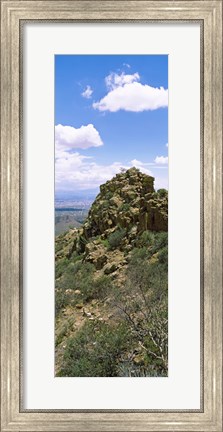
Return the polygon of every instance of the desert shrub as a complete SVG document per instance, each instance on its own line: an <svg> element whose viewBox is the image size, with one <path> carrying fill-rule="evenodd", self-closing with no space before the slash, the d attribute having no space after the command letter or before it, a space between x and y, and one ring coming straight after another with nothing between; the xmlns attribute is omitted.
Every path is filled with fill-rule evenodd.
<svg viewBox="0 0 223 432"><path fill-rule="evenodd" d="M81 301L87 302L94 298L100 299L104 298L111 289L111 280L109 276L105 275L101 276L94 280L94 275L95 269L94 265L90 263L85 263L78 261L78 262L70 264L67 269L60 281L58 281L58 285L63 292L68 290L68 294L69 300L71 305L80 300L75 294L75 298L70 291L79 290L81 293Z"/></svg>
<svg viewBox="0 0 223 432"><path fill-rule="evenodd" d="M156 253L157 252L161 249L168 246L168 232L158 232L156 233L155 234L155 239L154 244L152 248L152 253Z"/></svg>
<svg viewBox="0 0 223 432"><path fill-rule="evenodd" d="M127 279L124 287L117 292L114 304L129 327L132 336L133 344L142 346L142 365L137 365L137 367L133 364L127 365L124 361L119 372L119 376L166 376L167 372L167 353L168 321L167 317L168 309L167 298L168 288L168 284L166 260L167 247L162 248L159 252L155 260L150 262L149 258L150 254L147 247L134 248L127 270ZM163 244L163 237L158 237L160 244ZM160 262L159 253L162 257Z"/></svg>
<svg viewBox="0 0 223 432"><path fill-rule="evenodd" d="M144 231L140 236L138 241L137 242L137 246L140 247L149 246L153 246L155 241L155 233L151 231Z"/></svg>
<svg viewBox="0 0 223 432"><path fill-rule="evenodd" d="M99 299L104 299L108 294L112 292L113 287L112 286L111 278L107 275L103 275L97 278L98 279L93 280L91 287L92 287L91 292L92 299L93 298Z"/></svg>
<svg viewBox="0 0 223 432"><path fill-rule="evenodd" d="M108 239L102 239L100 236L98 239L98 242L107 248L109 247L109 244Z"/></svg>
<svg viewBox="0 0 223 432"><path fill-rule="evenodd" d="M110 200L109 199L105 199L104 201L103 199L103 205L101 206L103 210L104 209L108 209L110 206Z"/></svg>
<svg viewBox="0 0 223 432"><path fill-rule="evenodd" d="M155 191L154 193L153 191L152 198L155 199L159 198L159 195L157 191Z"/></svg>
<svg viewBox="0 0 223 432"><path fill-rule="evenodd" d="M57 317L59 313L60 313L62 309L66 307L69 302L69 299L65 292L61 289L60 289L56 291L55 298L55 313L56 317Z"/></svg>
<svg viewBox="0 0 223 432"><path fill-rule="evenodd" d="M91 298L92 294L92 284L93 274L95 270L94 265L90 263L83 263L78 262L76 264L74 283L74 287L75 289L79 289L81 292L82 297L83 301L87 301ZM80 265L78 267L77 264L78 264Z"/></svg>
<svg viewBox="0 0 223 432"><path fill-rule="evenodd" d="M165 264L166 268L168 265L168 247L166 246L160 250L158 254L158 258L160 263Z"/></svg>
<svg viewBox="0 0 223 432"><path fill-rule="evenodd" d="M69 264L69 260L66 258L62 258L64 259L61 259L57 261L56 260L55 267L55 277L56 279L60 277L62 275L66 268Z"/></svg>
<svg viewBox="0 0 223 432"><path fill-rule="evenodd" d="M156 253L160 253L163 248L168 249L168 233L166 232L158 232L144 231L137 240L136 242L137 248L134 248L131 261L135 266L135 260L144 259L145 257L145 259L150 257ZM161 262L164 262L164 254L163 257L163 261Z"/></svg>
<svg viewBox="0 0 223 432"><path fill-rule="evenodd" d="M70 263L65 269L60 279L56 283L55 305L55 309L56 317L59 315L62 309L69 305L73 306L80 301L88 301L92 297L93 289L92 278L93 280L93 273L95 270L93 264L78 261L74 263ZM73 294L75 290L80 290L80 295Z"/></svg>
<svg viewBox="0 0 223 432"><path fill-rule="evenodd" d="M129 263L128 270L135 269L137 266L137 270L138 272L140 266L148 257L148 248L144 247L140 247L142 248L135 248L133 249Z"/></svg>
<svg viewBox="0 0 223 432"><path fill-rule="evenodd" d="M128 203L124 203L120 206L119 210L125 212L126 212L130 209L131 205Z"/></svg>
<svg viewBox="0 0 223 432"><path fill-rule="evenodd" d="M71 257L72 262L75 263L81 260L82 260L82 256L80 255L75 251L74 251Z"/></svg>
<svg viewBox="0 0 223 432"><path fill-rule="evenodd" d="M106 200L110 200L113 196L113 193L110 191L108 191L105 195Z"/></svg>
<svg viewBox="0 0 223 432"><path fill-rule="evenodd" d="M81 292L82 300L84 302L88 302L93 299L97 299L101 300L105 298L106 297L108 293L112 291L112 285L111 278L107 275L103 275L95 279L93 277L93 273L94 267L93 270L90 266L90 272L86 273L81 272L81 280L80 280L78 285Z"/></svg>
<svg viewBox="0 0 223 432"><path fill-rule="evenodd" d="M144 365L146 364L141 365L137 365L135 364L131 361L124 361L118 365L118 376L121 377L162 377L167 376L167 372L166 370L162 370L158 371L156 365L155 366L153 361L151 364Z"/></svg>
<svg viewBox="0 0 223 432"><path fill-rule="evenodd" d="M161 248L167 246L168 246L168 232L160 232L158 233L157 233L156 237L156 241L157 247Z"/></svg>
<svg viewBox="0 0 223 432"><path fill-rule="evenodd" d="M102 241L101 239L101 243L107 248L109 247L109 244L108 239L103 239Z"/></svg>
<svg viewBox="0 0 223 432"><path fill-rule="evenodd" d="M85 263L78 261L75 263L70 263L66 268L61 278L56 283L56 316L61 309L68 305L74 305L81 300L83 302L87 302L95 298L104 298L111 289L111 280L109 276L105 275L101 276L94 280L94 275L95 269L94 265L90 263ZM80 290L80 295L73 294L75 290Z"/></svg>
<svg viewBox="0 0 223 432"><path fill-rule="evenodd" d="M124 322L117 327L112 327L105 323L97 321L98 322L86 322L76 335L75 337L69 338L65 349L62 367L57 376L80 377L108 377L117 376L117 365L122 352L127 349L129 341L129 332Z"/></svg>
<svg viewBox="0 0 223 432"><path fill-rule="evenodd" d="M55 345L58 346L63 340L65 336L67 336L68 333L72 327L74 322L75 321L71 318L72 319L67 320L62 326L56 337Z"/></svg>
<svg viewBox="0 0 223 432"><path fill-rule="evenodd" d="M157 192L160 198L164 198L168 196L168 191L167 190L162 188L163 189L158 189Z"/></svg>
<svg viewBox="0 0 223 432"><path fill-rule="evenodd" d="M63 242L60 242L56 240L55 243L55 253L60 252L58 251L62 250L64 245L63 246Z"/></svg>
<svg viewBox="0 0 223 432"><path fill-rule="evenodd" d="M118 229L109 235L108 239L109 247L110 249L114 249L120 246L121 243L126 234L126 229L122 228L118 228Z"/></svg>
<svg viewBox="0 0 223 432"><path fill-rule="evenodd" d="M134 294L134 297L129 294L132 293L130 282L129 286L130 290L126 294L125 299L119 297L117 304L117 308L122 311L122 316L128 326L132 339L132 347L136 345L141 347L141 356L143 369L137 369L131 376L136 376L144 370L143 375L150 376L163 376L167 374L168 326L168 320L167 313L168 309L167 304L167 296L165 293L155 298L155 296L151 294L150 290L145 291L139 288L137 294Z"/></svg>

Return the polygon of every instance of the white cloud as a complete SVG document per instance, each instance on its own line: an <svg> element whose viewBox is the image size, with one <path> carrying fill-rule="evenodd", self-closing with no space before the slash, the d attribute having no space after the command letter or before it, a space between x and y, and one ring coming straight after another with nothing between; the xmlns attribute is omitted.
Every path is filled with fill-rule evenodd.
<svg viewBox="0 0 223 432"><path fill-rule="evenodd" d="M155 163L160 164L168 164L168 155L167 157L161 156L157 156L155 159Z"/></svg>
<svg viewBox="0 0 223 432"><path fill-rule="evenodd" d="M168 143L166 143L166 147L168 147Z"/></svg>
<svg viewBox="0 0 223 432"><path fill-rule="evenodd" d="M94 162L92 157L80 155L78 152L72 153L62 150L56 153L55 169L56 177L55 179L57 191L73 191L89 189L94 189L109 180L115 175L120 172L121 168L130 169L133 165L146 174L153 176L152 172L147 169L144 163L135 159L126 164L117 161L109 165L100 165Z"/></svg>
<svg viewBox="0 0 223 432"><path fill-rule="evenodd" d="M80 94L85 98L90 99L92 95L93 91L89 85L87 85L86 89Z"/></svg>
<svg viewBox="0 0 223 432"><path fill-rule="evenodd" d="M56 190L59 191L71 191L75 192L78 190L94 189L114 177L123 168L128 169L134 166L144 173L151 176L156 177L147 167L151 163L145 163L136 159L131 160L129 163L124 164L118 161L105 165L106 164L100 165L94 162L93 158L89 156L84 156L77 152L72 152L62 149L56 151L55 174ZM156 178L155 185L156 188L167 187L168 180L165 175L163 178Z"/></svg>
<svg viewBox="0 0 223 432"><path fill-rule="evenodd" d="M105 79L107 87L109 91L107 95L97 102L93 103L93 108L102 111L116 112L120 110L135 112L141 112L147 110L154 110L159 108L168 106L168 90L162 87L158 88L155 88L148 85L144 85L139 82L140 78L139 73L129 74L122 73L120 74L112 73Z"/></svg>
<svg viewBox="0 0 223 432"><path fill-rule="evenodd" d="M92 159L81 155L78 153L73 153L63 152L67 154L62 158L56 159L56 191L72 191L74 192L78 190L95 189L108 180L112 179L117 173L120 173L121 168L129 169L133 166L137 167L142 172L148 175L155 177L155 188L168 188L168 176L158 177L154 176L152 172L148 170L142 162L134 160L127 164L124 164L120 162L115 162L109 165L100 165L92 161Z"/></svg>
<svg viewBox="0 0 223 432"><path fill-rule="evenodd" d="M92 161L90 157L88 158L83 156L78 153L73 153L63 152L67 154L62 157L57 159L55 165L56 179L56 189L61 190L72 191L88 189L94 189L105 182L110 179L119 172L122 167L126 168L130 168L124 165L120 162L115 162L110 165L100 165Z"/></svg>
<svg viewBox="0 0 223 432"><path fill-rule="evenodd" d="M130 74L125 74L124 72L120 74L112 73L105 78L105 82L108 89L114 89L121 86L121 87L125 85L125 84L129 84L135 82L135 81L139 81L140 77L138 73Z"/></svg>
<svg viewBox="0 0 223 432"><path fill-rule="evenodd" d="M59 124L55 126L55 141L56 151L62 149L67 150L78 149L86 149L92 147L97 147L103 145L103 143L99 134L99 133L91 123L86 126L81 126L80 128L76 128L69 126L64 126Z"/></svg>

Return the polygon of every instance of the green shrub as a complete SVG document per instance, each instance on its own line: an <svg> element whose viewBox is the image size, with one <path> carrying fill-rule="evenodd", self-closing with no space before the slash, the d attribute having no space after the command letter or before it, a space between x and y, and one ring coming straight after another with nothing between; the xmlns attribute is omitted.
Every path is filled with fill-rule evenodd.
<svg viewBox="0 0 223 432"><path fill-rule="evenodd" d="M107 248L109 247L109 244L108 239L101 239L101 237L99 237L98 240L98 242Z"/></svg>
<svg viewBox="0 0 223 432"><path fill-rule="evenodd" d="M98 279L93 280L91 287L91 292L92 298L99 299L103 299L110 293L111 293L113 286L112 288L112 283L110 277L106 275L103 275L97 278Z"/></svg>
<svg viewBox="0 0 223 432"><path fill-rule="evenodd" d="M168 191L165 189L158 189L157 192L160 198L164 198L168 196Z"/></svg>
<svg viewBox="0 0 223 432"><path fill-rule="evenodd" d="M127 361L120 363L118 367L118 376L121 377L162 377L167 376L167 370L157 370L157 365L154 364L154 361L151 362L151 364L136 365L131 361Z"/></svg>
<svg viewBox="0 0 223 432"><path fill-rule="evenodd" d="M126 212L130 209L131 205L128 203L124 203L120 206L119 210L125 212Z"/></svg>
<svg viewBox="0 0 223 432"><path fill-rule="evenodd" d="M113 196L113 193L110 191L108 191L105 195L106 200L110 200Z"/></svg>
<svg viewBox="0 0 223 432"><path fill-rule="evenodd" d="M103 239L102 241L101 239L101 243L107 248L109 247L109 244L108 239Z"/></svg>
<svg viewBox="0 0 223 432"><path fill-rule="evenodd" d="M142 359L142 366L135 368L135 364L131 364L126 370L126 363L119 371L119 376L150 376L167 376L167 348L168 326L167 316L168 312L167 295L168 286L167 269L164 264L157 261L150 263L146 257L146 248L141 248L134 253L128 267L127 276L127 280L124 288L118 292L114 302L117 306L118 310L122 311L122 316L129 327L132 337L133 342L132 346L137 345L143 345L143 351L141 351Z"/></svg>
<svg viewBox="0 0 223 432"><path fill-rule="evenodd" d="M156 253L157 252L161 249L168 246L168 232L158 232L156 233L155 234L155 239L154 244L152 248L152 253Z"/></svg>
<svg viewBox="0 0 223 432"><path fill-rule="evenodd" d="M56 279L60 277L62 275L66 268L69 264L69 260L66 258L62 258L64 259L61 259L57 261L56 260L55 267L55 277Z"/></svg>
<svg viewBox="0 0 223 432"><path fill-rule="evenodd" d="M146 261L149 255L148 250L148 248L144 247L140 247L142 248L134 248L131 255L128 268L129 270L134 269L137 267L137 272L145 260Z"/></svg>
<svg viewBox="0 0 223 432"><path fill-rule="evenodd" d="M63 325L58 334L56 338L56 340L55 345L57 346L61 343L65 336L67 336L68 333L72 327L74 322L74 321L72 318L67 321Z"/></svg>
<svg viewBox="0 0 223 432"><path fill-rule="evenodd" d="M168 247L166 246L160 250L158 254L158 258L160 263L165 264L167 267L168 263Z"/></svg>
<svg viewBox="0 0 223 432"><path fill-rule="evenodd" d="M110 206L110 201L111 200L108 199L104 200L102 205L102 209L108 209Z"/></svg>
<svg viewBox="0 0 223 432"><path fill-rule="evenodd" d="M73 306L80 301L80 296L82 301L88 301L93 295L93 273L95 270L93 264L76 261L78 262L68 264L65 269L60 279L56 283L55 305L55 309L56 317L60 313L62 309L69 305ZM74 294L74 290L79 290L81 294L79 295Z"/></svg>
<svg viewBox="0 0 223 432"><path fill-rule="evenodd" d="M117 376L117 365L122 352L127 349L129 341L129 331L125 324L121 324L117 327L112 327L105 323L97 321L98 322L86 322L76 335L76 336L69 339L66 346L62 366L58 376L79 377L108 377Z"/></svg>
<svg viewBox="0 0 223 432"><path fill-rule="evenodd" d="M55 315L56 317L60 314L61 310L71 303L72 298L70 294L69 295L62 289L58 289L57 291L56 289L55 300Z"/></svg>
<svg viewBox="0 0 223 432"><path fill-rule="evenodd" d="M62 250L64 245L63 246L63 242L55 241L55 253L60 252L58 251Z"/></svg>
<svg viewBox="0 0 223 432"><path fill-rule="evenodd" d="M118 229L109 235L108 239L109 247L110 249L114 249L120 246L121 243L126 234L126 229L122 228L118 228Z"/></svg>
<svg viewBox="0 0 223 432"><path fill-rule="evenodd" d="M75 289L79 289L81 292L83 301L88 301L92 296L92 286L93 274L95 270L94 264L88 263L77 262L76 264L74 283L74 287ZM78 264L80 265L78 267L77 264Z"/></svg>
<svg viewBox="0 0 223 432"><path fill-rule="evenodd" d="M155 233L151 231L144 231L141 235L138 241L137 240L137 245L141 247L148 246L153 246L155 241Z"/></svg>
<svg viewBox="0 0 223 432"><path fill-rule="evenodd" d="M74 251L71 258L73 263L75 263L81 260L82 260L82 256L76 253L78 252Z"/></svg>

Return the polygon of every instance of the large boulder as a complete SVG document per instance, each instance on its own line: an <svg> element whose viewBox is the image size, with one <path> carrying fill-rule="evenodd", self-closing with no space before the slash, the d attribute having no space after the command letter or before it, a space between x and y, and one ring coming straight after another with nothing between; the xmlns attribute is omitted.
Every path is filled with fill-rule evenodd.
<svg viewBox="0 0 223 432"><path fill-rule="evenodd" d="M107 263L108 257L106 253L106 249L103 244L100 244L94 241L86 244L85 249L85 261L92 263L95 267L98 270L102 269L105 264Z"/></svg>

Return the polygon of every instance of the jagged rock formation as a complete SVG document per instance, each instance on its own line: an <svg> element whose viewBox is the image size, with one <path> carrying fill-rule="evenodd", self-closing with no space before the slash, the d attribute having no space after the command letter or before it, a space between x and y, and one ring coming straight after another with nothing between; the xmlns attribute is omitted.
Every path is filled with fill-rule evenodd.
<svg viewBox="0 0 223 432"><path fill-rule="evenodd" d="M156 193L154 189L154 178L142 173L134 167L124 172L116 175L112 180L108 181L100 187L100 193L97 197L92 206L89 213L88 218L83 228L83 234L86 239L103 234L118 226L128 229L134 225L139 233L146 230L159 231L167 231L168 227L168 222L167 209L168 205L167 196L163 197Z"/></svg>
<svg viewBox="0 0 223 432"><path fill-rule="evenodd" d="M56 252L56 259L65 258L70 258L74 252L83 255L83 261L93 263L97 271L102 269L104 274L112 274L116 275L127 266L127 261L124 256L131 252L132 248L137 247L137 242L140 235L145 231L168 231L168 191L162 190L155 192L154 187L154 178L142 173L137 168L132 168L124 172L118 174L111 180L100 186L100 192L92 205L87 219L82 228L71 230L57 240L60 245L58 252ZM108 247L107 243L113 241L114 247Z"/></svg>
<svg viewBox="0 0 223 432"><path fill-rule="evenodd" d="M100 256L103 258L96 259L96 266L99 268L106 263L106 256L103 246L93 239L99 236L103 239L108 238L111 234L120 229L125 229L125 237L122 243L127 249L131 250L131 244L138 235L147 230L154 231L168 231L168 191L162 190L155 192L154 187L154 178L142 173L134 167L126 171L118 174L111 180L100 186L100 192L92 205L87 219L82 228L70 230L63 238L64 246L62 250L63 256L70 257L75 250L80 253L85 253L87 257L91 254L92 258ZM61 249L56 257L61 257Z"/></svg>

